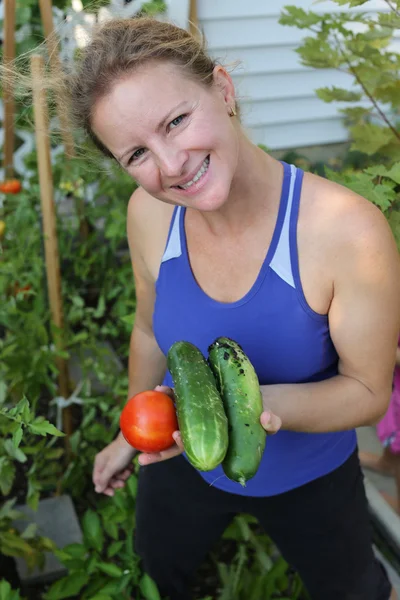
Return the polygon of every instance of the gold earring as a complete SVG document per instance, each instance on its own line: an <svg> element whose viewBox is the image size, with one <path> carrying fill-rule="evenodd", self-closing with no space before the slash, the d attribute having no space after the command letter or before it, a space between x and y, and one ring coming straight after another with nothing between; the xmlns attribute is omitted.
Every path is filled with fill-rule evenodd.
<svg viewBox="0 0 400 600"><path fill-rule="evenodd" d="M232 117L237 115L236 111L234 107L230 107L229 113L229 117L230 116Z"/></svg>

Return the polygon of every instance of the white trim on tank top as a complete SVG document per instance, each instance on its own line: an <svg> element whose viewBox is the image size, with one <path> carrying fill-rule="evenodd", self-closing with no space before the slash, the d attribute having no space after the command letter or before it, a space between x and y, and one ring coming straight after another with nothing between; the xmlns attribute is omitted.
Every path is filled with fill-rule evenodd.
<svg viewBox="0 0 400 600"><path fill-rule="evenodd" d="M290 165L291 174L288 198L286 212L279 239L274 255L269 265L279 276L282 279L291 286L295 288L290 255L290 220L294 194L294 189L297 169L294 165Z"/></svg>
<svg viewBox="0 0 400 600"><path fill-rule="evenodd" d="M291 175L287 205L286 212L279 239L274 255L269 266L287 283L295 289L294 277L293 279L290 255L290 237L289 235L291 211L293 202L295 181L297 168L293 165L290 165L291 171ZM180 233L180 215L182 207L178 206L176 210L174 220L166 249L162 258L162 263L182 255L182 251Z"/></svg>

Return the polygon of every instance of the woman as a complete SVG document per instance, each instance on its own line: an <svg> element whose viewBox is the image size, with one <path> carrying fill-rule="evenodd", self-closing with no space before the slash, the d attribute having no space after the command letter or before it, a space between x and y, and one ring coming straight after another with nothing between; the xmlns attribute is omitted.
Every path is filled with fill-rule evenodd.
<svg viewBox="0 0 400 600"><path fill-rule="evenodd" d="M141 455L137 505L136 546L148 573L156 580L162 594L173 600L190 599L190 585L198 565L238 511L254 514L291 564L299 571L313 600L386 600L395 598L385 573L372 554L367 506L357 454L354 427L376 422L385 412L390 397L394 350L399 329L399 264L397 250L384 216L373 205L345 188L275 160L249 141L238 120L234 86L227 70L215 63L186 31L158 21L135 19L108 23L99 30L85 51L72 87L73 104L81 122L98 147L117 161L140 184L128 203L127 228L136 286L137 310L130 348L130 395L162 384L172 396L172 381L166 366L166 352L176 340L194 342L202 351L220 334L235 339L249 356L259 375L264 407L261 422L270 434L260 469L245 488L227 479L220 468L210 473L199 473L186 461L178 431L175 435L176 446L162 453ZM120 436L96 456L93 479L96 491L110 496L127 481L134 452Z"/></svg>

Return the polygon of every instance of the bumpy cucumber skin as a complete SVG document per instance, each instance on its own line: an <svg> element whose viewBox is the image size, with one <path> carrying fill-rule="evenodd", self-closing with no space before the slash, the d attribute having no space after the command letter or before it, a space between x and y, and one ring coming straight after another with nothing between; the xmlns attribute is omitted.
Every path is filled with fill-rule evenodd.
<svg viewBox="0 0 400 600"><path fill-rule="evenodd" d="M180 341L172 345L168 353L167 362L173 380L178 422L186 455L193 466L202 471L210 471L219 465L225 457L228 446L228 423L221 397L218 391L214 377L201 351L190 342Z"/></svg>
<svg viewBox="0 0 400 600"><path fill-rule="evenodd" d="M217 386L221 394L228 419L229 442L228 450L222 465L224 472L228 478L239 483L244 487L247 481L256 475L265 447L266 441L266 433L260 422L260 416L263 410L262 397L258 378L253 366L241 347L231 339L225 337L221 337L216 339L209 348L209 363L217 382Z"/></svg>

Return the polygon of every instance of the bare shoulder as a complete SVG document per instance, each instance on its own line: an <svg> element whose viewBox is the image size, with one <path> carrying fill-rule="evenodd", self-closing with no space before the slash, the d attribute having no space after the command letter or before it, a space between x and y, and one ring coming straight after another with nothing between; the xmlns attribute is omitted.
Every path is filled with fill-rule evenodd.
<svg viewBox="0 0 400 600"><path fill-rule="evenodd" d="M371 202L347 188L336 183L315 175L307 173L304 178L304 183L301 204L299 223L301 230L308 230L309 234L324 248L327 253L326 257L339 261L346 260L364 255L364 261L369 258L392 261L394 268L399 266L399 256L394 239L386 218L379 209Z"/></svg>
<svg viewBox="0 0 400 600"><path fill-rule="evenodd" d="M132 256L139 256L144 262L154 281L157 279L158 272L168 235L169 227L174 207L159 200L150 195L143 188L138 187L133 193L129 201L127 211L127 233L129 246Z"/></svg>

